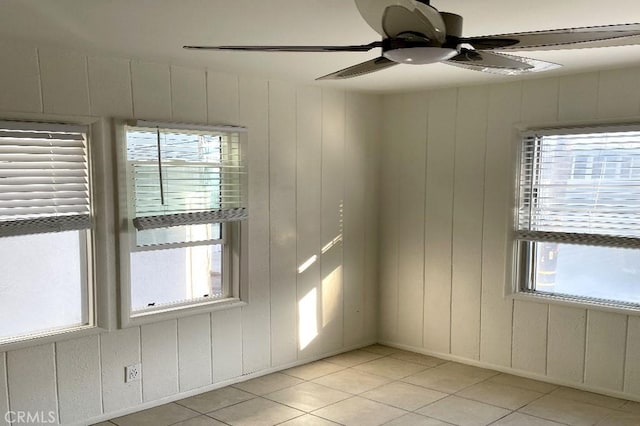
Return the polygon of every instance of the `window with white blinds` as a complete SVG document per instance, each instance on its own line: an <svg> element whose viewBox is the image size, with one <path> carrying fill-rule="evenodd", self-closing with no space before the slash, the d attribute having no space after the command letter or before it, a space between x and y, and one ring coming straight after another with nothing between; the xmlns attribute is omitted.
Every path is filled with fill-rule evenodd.
<svg viewBox="0 0 640 426"><path fill-rule="evenodd" d="M86 135L87 127L49 124L41 124L0 121L0 237L41 233L86 229L91 226L90 214L89 179Z"/></svg>
<svg viewBox="0 0 640 426"><path fill-rule="evenodd" d="M518 242L518 271L520 291L566 298L617 307L640 309L640 196L640 127L635 126L541 130L523 134L520 162L515 238Z"/></svg>
<svg viewBox="0 0 640 426"><path fill-rule="evenodd" d="M640 130L599 131L595 133L582 129L570 133L566 131L555 134L536 132L526 134L523 141L519 187L519 203L517 223L517 236L524 239L540 239L548 241L618 246L640 246Z"/></svg>
<svg viewBox="0 0 640 426"><path fill-rule="evenodd" d="M247 212L245 184L246 174L240 136L246 129L229 127L179 128L160 123L139 122L134 126L126 126L127 156L130 184L133 189L133 223L138 231L179 226L228 222L247 219Z"/></svg>

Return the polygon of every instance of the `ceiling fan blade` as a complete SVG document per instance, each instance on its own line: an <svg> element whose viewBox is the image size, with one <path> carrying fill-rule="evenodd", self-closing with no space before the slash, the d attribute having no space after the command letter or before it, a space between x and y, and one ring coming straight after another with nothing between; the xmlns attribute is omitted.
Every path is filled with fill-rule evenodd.
<svg viewBox="0 0 640 426"><path fill-rule="evenodd" d="M374 48L382 46L382 42L374 42L364 45L334 46L183 46L184 49L197 50L219 50L242 51L278 52L366 52Z"/></svg>
<svg viewBox="0 0 640 426"><path fill-rule="evenodd" d="M517 75L534 72L540 72L558 68L562 65L528 58L500 53L496 53L463 49L460 54L444 62L448 64L468 69L496 74L509 75Z"/></svg>
<svg viewBox="0 0 640 426"><path fill-rule="evenodd" d="M443 20L438 11L434 8L420 1L414 0L355 0L356 5L363 18L368 24L372 28L379 34L384 37L394 37L400 32L417 32L441 43L443 42L446 35L446 28ZM386 32L383 23L386 9L393 6L406 10L405 16L392 18L393 22L388 22L389 28Z"/></svg>
<svg viewBox="0 0 640 426"><path fill-rule="evenodd" d="M397 65L397 63L387 59L384 57L380 57L352 66L330 74L318 78L315 80L329 80L344 79L358 76L382 70L392 66Z"/></svg>
<svg viewBox="0 0 640 426"><path fill-rule="evenodd" d="M615 39L640 35L640 24L627 24L585 27L532 32L515 33L498 35L466 38L460 38L457 42L471 44L476 50L511 49L528 49L598 41Z"/></svg>
<svg viewBox="0 0 640 426"><path fill-rule="evenodd" d="M394 38L403 33L417 33L425 36L441 45L446 40L446 29L445 24L439 12L432 7L422 3L415 3L410 9L403 6L393 5L386 8L382 20L382 26L385 34L389 37Z"/></svg>

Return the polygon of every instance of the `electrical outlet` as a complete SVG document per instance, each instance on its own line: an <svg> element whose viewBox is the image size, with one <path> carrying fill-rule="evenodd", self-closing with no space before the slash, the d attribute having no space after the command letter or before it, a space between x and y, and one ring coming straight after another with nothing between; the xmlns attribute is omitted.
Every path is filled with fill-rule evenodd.
<svg viewBox="0 0 640 426"><path fill-rule="evenodd" d="M137 364L131 365L125 367L125 383L133 382L138 381L140 380L142 371L141 368L141 364L139 363Z"/></svg>

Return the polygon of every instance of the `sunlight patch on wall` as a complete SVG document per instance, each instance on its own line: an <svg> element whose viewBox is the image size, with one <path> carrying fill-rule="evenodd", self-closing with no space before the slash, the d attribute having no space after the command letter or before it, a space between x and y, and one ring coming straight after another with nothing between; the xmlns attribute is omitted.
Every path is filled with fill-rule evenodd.
<svg viewBox="0 0 640 426"><path fill-rule="evenodd" d="M338 266L322 280L322 323L323 327L327 326L332 320L338 316L342 308L341 303L342 279L342 266Z"/></svg>
<svg viewBox="0 0 640 426"><path fill-rule="evenodd" d="M300 350L304 349L317 337L318 333L317 308L317 291L315 287L299 301L299 342Z"/></svg>
<svg viewBox="0 0 640 426"><path fill-rule="evenodd" d="M298 274L301 274L317 261L317 255L313 255L299 266L298 269Z"/></svg>

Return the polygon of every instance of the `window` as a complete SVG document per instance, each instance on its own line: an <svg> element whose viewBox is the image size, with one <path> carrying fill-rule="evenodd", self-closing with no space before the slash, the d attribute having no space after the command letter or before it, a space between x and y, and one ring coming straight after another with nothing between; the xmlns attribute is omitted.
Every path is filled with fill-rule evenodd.
<svg viewBox="0 0 640 426"><path fill-rule="evenodd" d="M527 133L523 136L520 165L516 235L518 251L518 275L520 282L520 291L628 308L640 308L640 128L619 127L613 128L547 130Z"/></svg>
<svg viewBox="0 0 640 426"><path fill-rule="evenodd" d="M239 247L241 224L247 217L246 198L246 174L243 155L244 128L194 126L138 121L133 125L124 125L127 203L126 215L127 228L125 245L127 250L122 257L126 257L128 290L125 310L131 318L190 307L239 300Z"/></svg>
<svg viewBox="0 0 640 426"><path fill-rule="evenodd" d="M90 180L87 146L88 127L24 122L0 122L0 257L2 265L0 269L0 344L20 341L94 326L94 321Z"/></svg>

